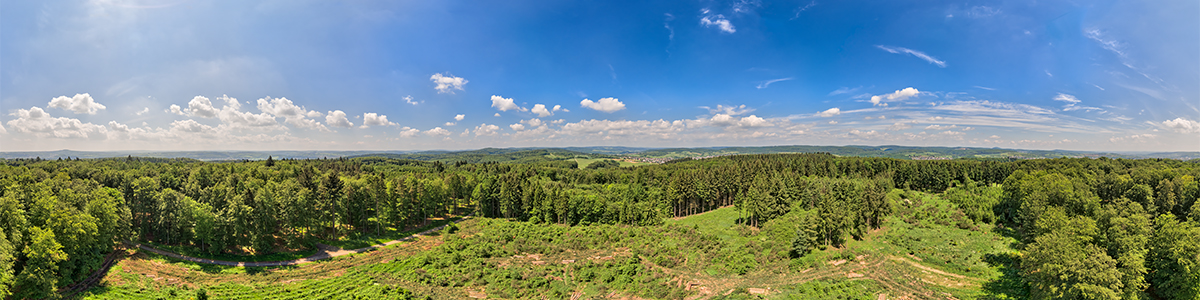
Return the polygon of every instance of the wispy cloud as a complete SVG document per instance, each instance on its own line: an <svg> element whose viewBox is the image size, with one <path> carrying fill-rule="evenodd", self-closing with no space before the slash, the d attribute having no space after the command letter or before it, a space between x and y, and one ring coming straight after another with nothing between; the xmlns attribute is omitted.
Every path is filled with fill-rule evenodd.
<svg viewBox="0 0 1200 300"><path fill-rule="evenodd" d="M946 62L926 54L926 53L919 51L902 47L895 47L880 45L876 45L876 47L887 52L895 54L906 54L914 56L924 60L930 63L935 64L942 68L946 67Z"/></svg>
<svg viewBox="0 0 1200 300"><path fill-rule="evenodd" d="M982 89L990 91L994 91L997 89L988 87L980 86L977 85L972 87L980 89Z"/></svg>
<svg viewBox="0 0 1200 300"><path fill-rule="evenodd" d="M985 18L994 16L1000 14L1002 11L999 9L986 6L976 6L967 11L967 16L973 18Z"/></svg>
<svg viewBox="0 0 1200 300"><path fill-rule="evenodd" d="M709 9L702 10L700 23L706 27L711 27L716 26L720 30L727 33L735 33L736 29L734 25L727 19L723 15L719 14L713 15Z"/></svg>
<svg viewBox="0 0 1200 300"><path fill-rule="evenodd" d="M1069 94L1060 93L1052 99L1056 101L1066 102L1062 110L1064 111L1087 110L1085 111L1098 110L1103 111L1101 108L1078 105L1082 101L1074 96Z"/></svg>
<svg viewBox="0 0 1200 300"><path fill-rule="evenodd" d="M831 96L843 94L847 94L855 92L862 88L862 86L854 88L842 87L829 93L828 96Z"/></svg>
<svg viewBox="0 0 1200 300"><path fill-rule="evenodd" d="M794 17L788 20L794 20L798 18L799 18L800 13L801 13L811 8L817 4L814 0L806 5L798 8L796 9Z"/></svg>
<svg viewBox="0 0 1200 300"><path fill-rule="evenodd" d="M783 78L768 80L763 82L756 86L757 89L763 89L767 88L770 84L777 82L784 81L792 80L795 78L791 77L786 77L788 78Z"/></svg>

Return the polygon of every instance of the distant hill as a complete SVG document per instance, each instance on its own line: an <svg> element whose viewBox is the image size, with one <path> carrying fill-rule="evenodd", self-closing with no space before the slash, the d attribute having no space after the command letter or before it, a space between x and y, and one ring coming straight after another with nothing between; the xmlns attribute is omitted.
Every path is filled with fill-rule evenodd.
<svg viewBox="0 0 1200 300"><path fill-rule="evenodd" d="M348 158L365 157L381 157L397 159L407 159L423 161L440 161L444 163L464 162L471 163L484 163L488 162L509 163L527 163L569 159L579 156L597 156L593 154L556 148L534 149L524 148L485 148L476 150L452 152L442 151L432 151L403 154L378 153L355 155Z"/></svg>
<svg viewBox="0 0 1200 300"><path fill-rule="evenodd" d="M39 157L45 159L70 158L81 158L85 159L119 157L188 158L207 161L238 160L265 160L269 155L278 158L311 159L345 157L378 157L449 162L465 161L470 163L489 162L531 162L568 159L577 156L588 156L592 158L606 158L623 156L661 158L703 157L720 155L821 152L841 156L886 157L901 159L995 159L1000 160L1075 157L1101 157L1134 159L1147 158L1157 158L1187 160L1200 159L1200 152L1100 152L1057 150L1032 150L993 148L882 146L814 146L792 145L787 146L739 147L657 148L623 147L609 146L552 148L489 148L461 151L434 150L430 151L77 151L73 150L14 152L0 152L0 158L10 159Z"/></svg>
<svg viewBox="0 0 1200 300"><path fill-rule="evenodd" d="M885 157L904 159L1026 159L1072 157L1101 157L1134 159L1141 158L1162 158L1188 160L1200 157L1200 152L1166 152L1150 153L1124 152L1118 153L1059 150L1031 150L991 148L945 147L876 146L797 146L731 147L682 148L655 149L641 152L635 155L645 157L664 157L668 158L699 157L721 155L786 153L801 153L822 152L840 156Z"/></svg>

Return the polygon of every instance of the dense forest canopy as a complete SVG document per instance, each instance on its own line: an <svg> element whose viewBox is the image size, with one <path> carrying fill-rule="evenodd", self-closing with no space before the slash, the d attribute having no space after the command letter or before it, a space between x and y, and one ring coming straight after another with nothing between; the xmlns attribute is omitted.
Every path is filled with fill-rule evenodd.
<svg viewBox="0 0 1200 300"><path fill-rule="evenodd" d="M31 298L55 297L57 288L80 280L96 270L117 242L132 241L196 248L203 252L265 254L287 249L310 248L315 241L357 233L375 233L424 224L432 218L466 214L538 224L656 226L668 219L734 206L745 225L780 233L775 244L787 246L786 257L799 258L814 250L840 246L850 239L859 239L913 202L903 191L941 193L962 212L946 216L947 221L967 230L981 224L995 224L1016 229L1024 248L1019 264L1033 299L1197 299L1200 295L1200 207L1200 165L1176 160L1076 159L1029 160L1008 162L965 160L915 161L886 158L837 157L826 153L738 155L629 168L602 161L594 168L581 168L572 160L532 160L521 163L522 158L574 154L536 150L529 152L504 152L499 159L482 152L446 162L376 157L311 160L276 159L217 163L180 159L121 158L77 160L8 160L0 168L0 297Z"/></svg>

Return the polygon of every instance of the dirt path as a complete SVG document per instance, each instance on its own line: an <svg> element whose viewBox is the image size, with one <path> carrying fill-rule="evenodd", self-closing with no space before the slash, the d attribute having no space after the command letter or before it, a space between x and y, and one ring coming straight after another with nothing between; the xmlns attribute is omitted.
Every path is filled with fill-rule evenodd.
<svg viewBox="0 0 1200 300"><path fill-rule="evenodd" d="M320 244L316 245L318 249L317 253L307 257L299 259L286 261L256 262L239 262L218 260L190 257L158 249L137 242L138 248L151 252L177 259L200 263L229 266L250 267L263 267L286 266L302 264L350 254L361 253L370 251L405 241L440 230L450 224L446 224L414 234L404 238L362 248L350 250L342 249L338 247ZM454 221L451 223L457 223L471 218L467 216Z"/></svg>

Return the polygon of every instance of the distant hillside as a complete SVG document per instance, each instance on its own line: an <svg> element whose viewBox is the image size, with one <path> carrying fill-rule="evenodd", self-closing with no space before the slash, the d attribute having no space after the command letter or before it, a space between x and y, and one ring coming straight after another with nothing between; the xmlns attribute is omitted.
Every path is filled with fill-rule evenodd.
<svg viewBox="0 0 1200 300"><path fill-rule="evenodd" d="M464 162L471 163L484 163L488 162L509 163L528 163L570 159L579 156L589 157L598 155L581 152L554 148L541 149L511 148L504 149L496 148L486 148L478 150L451 152L441 151L433 151L404 154L378 153L366 154L352 156L348 158L367 157L381 157L397 159L407 159L423 161L440 161L444 163Z"/></svg>
<svg viewBox="0 0 1200 300"><path fill-rule="evenodd" d="M1029 150L994 148L940 147L877 146L797 146L732 147L684 148L654 149L634 155L644 157L663 157L668 158L699 157L721 155L787 153L802 153L823 152L841 156L886 157L901 159L937 159L941 158L956 159L964 158L985 159L1025 159L1071 157L1100 157L1136 159L1141 158L1162 158L1188 160L1200 157L1200 152L1125 153L1115 153L1059 150Z"/></svg>

